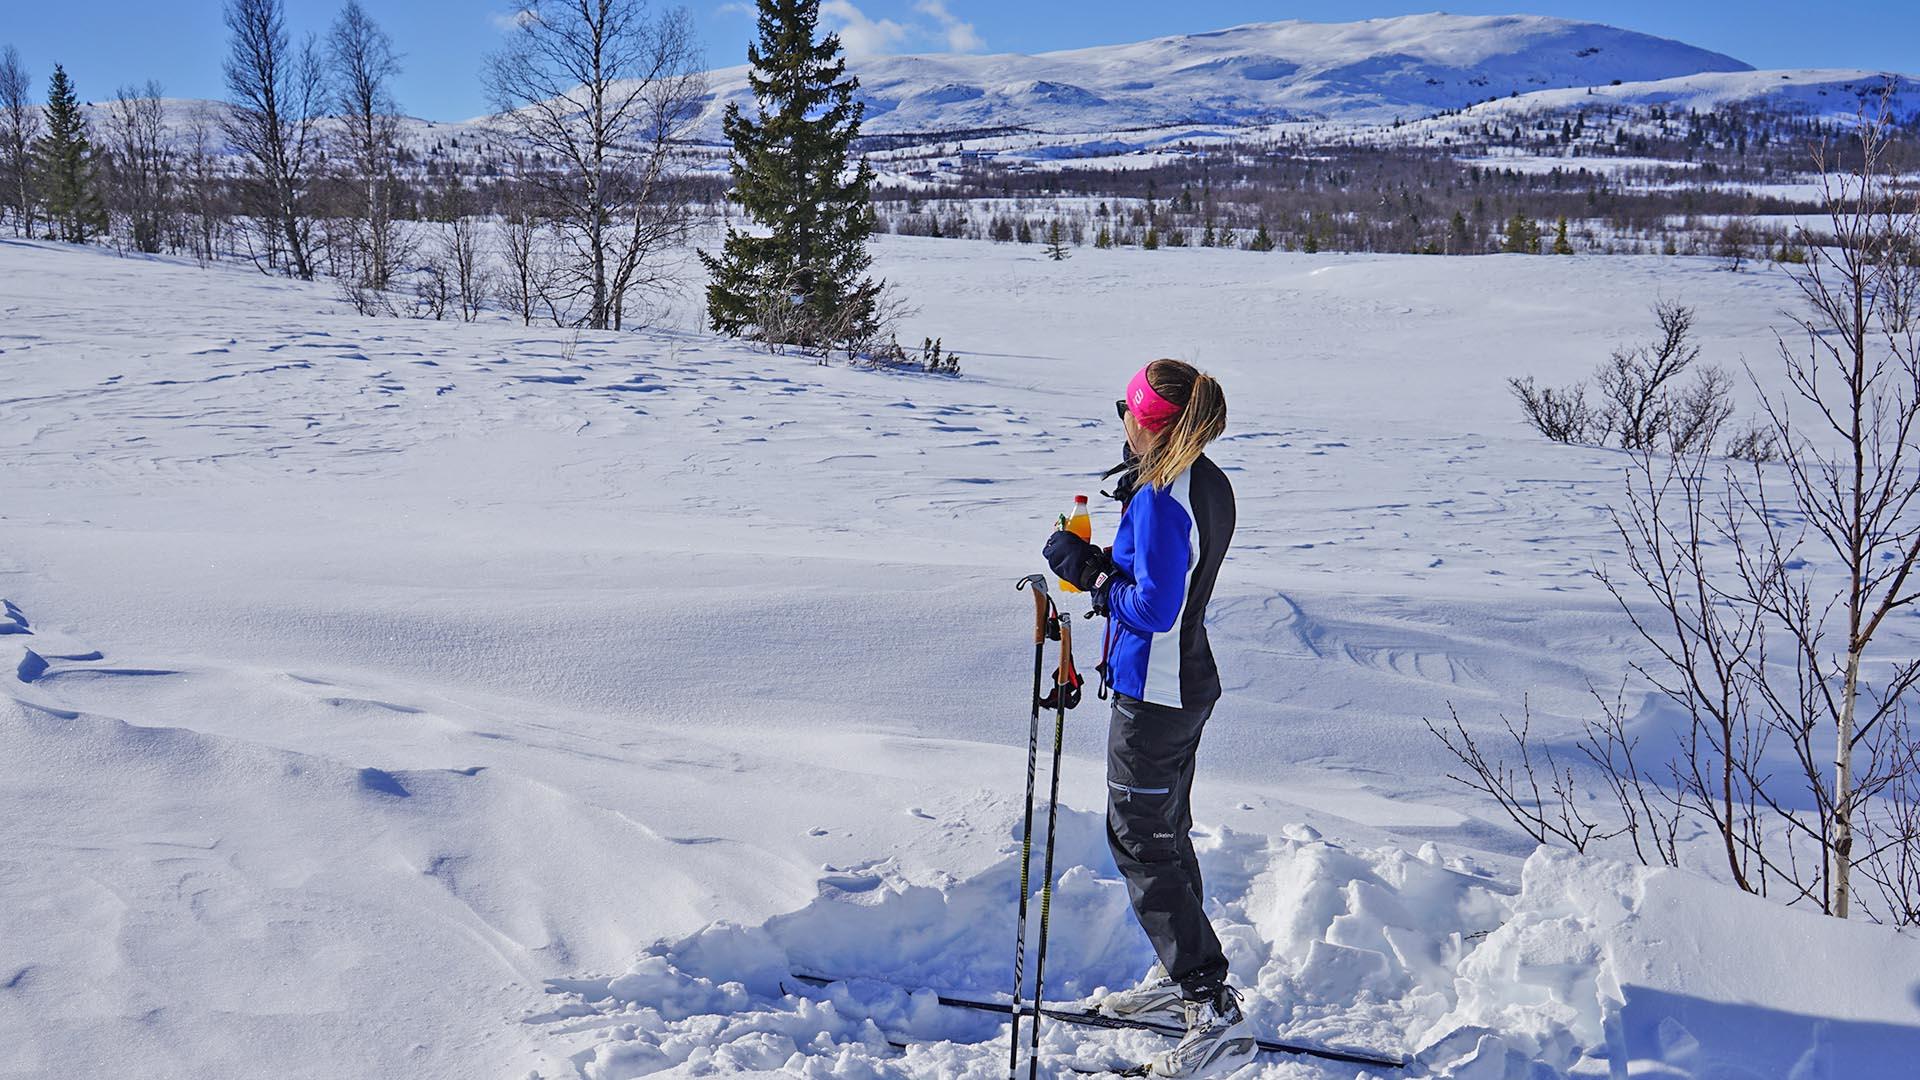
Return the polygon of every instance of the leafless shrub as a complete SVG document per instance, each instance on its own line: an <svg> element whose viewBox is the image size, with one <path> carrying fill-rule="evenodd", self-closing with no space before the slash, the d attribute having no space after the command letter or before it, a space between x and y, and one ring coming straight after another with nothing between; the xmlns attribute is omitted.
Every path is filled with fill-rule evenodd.
<svg viewBox="0 0 1920 1080"><path fill-rule="evenodd" d="M1915 731L1904 708L1887 726L1876 755L1889 761L1890 780L1879 793L1879 812L1860 816L1859 837L1865 848L1855 863L1858 873L1876 887L1887 921L1904 926L1920 925L1920 732Z"/></svg>
<svg viewBox="0 0 1920 1080"><path fill-rule="evenodd" d="M350 303L359 315L373 317L393 317L399 314L394 304L393 296L388 290L376 289L354 277L343 277L338 280L341 298Z"/></svg>
<svg viewBox="0 0 1920 1080"><path fill-rule="evenodd" d="M415 302L412 313L417 318L430 318L437 321L444 318L454 299L454 287L448 265L437 255L427 257L416 273L413 288Z"/></svg>
<svg viewBox="0 0 1920 1080"><path fill-rule="evenodd" d="M1725 262L1727 270L1739 272L1750 255L1756 234L1753 222L1741 214L1730 218L1721 226L1717 239L1717 253Z"/></svg>
<svg viewBox="0 0 1920 1080"><path fill-rule="evenodd" d="M1751 420L1730 434L1724 450L1724 456L1731 459L1755 463L1775 462L1779 457L1779 444L1778 433L1763 420Z"/></svg>
<svg viewBox="0 0 1920 1080"><path fill-rule="evenodd" d="M1710 367L1700 369L1694 382L1671 397L1666 435L1669 449L1674 454L1687 454L1696 446L1709 447L1724 424L1731 419L1734 409L1731 397L1731 380L1722 368Z"/></svg>
<svg viewBox="0 0 1920 1080"><path fill-rule="evenodd" d="M1563 388L1537 387L1532 376L1508 379L1511 390L1521 403L1529 423L1544 436L1553 441L1563 443L1587 443L1592 440L1595 417L1592 408L1587 404L1585 384L1577 383Z"/></svg>
<svg viewBox="0 0 1920 1080"><path fill-rule="evenodd" d="M1574 770L1557 760L1551 748L1529 740L1531 709L1523 706L1523 719L1517 727L1504 715L1500 718L1513 743L1520 763L1516 766L1485 755L1450 704L1453 732L1424 720L1429 731L1466 767L1467 775L1448 774L1449 778L1495 799L1502 809L1537 843L1559 842L1584 854L1593 843L1621 835L1625 828L1607 830L1585 816L1578 798ZM1540 789L1543 774L1547 781L1547 791Z"/></svg>
<svg viewBox="0 0 1920 1080"><path fill-rule="evenodd" d="M1617 347L1594 376L1603 401L1595 428L1602 440L1614 440L1621 449L1638 450L1652 449L1665 443L1672 429L1676 405L1671 384L1697 359L1701 348L1692 342L1693 309L1664 299L1655 303L1653 310L1660 336L1647 344Z"/></svg>
<svg viewBox="0 0 1920 1080"><path fill-rule="evenodd" d="M1692 340L1694 309L1662 299L1653 309L1660 336L1648 343L1616 348L1592 378L1600 400L1598 405L1589 404L1587 382L1557 388L1539 387L1531 376L1507 380L1530 425L1553 442L1612 445L1629 450L1663 449L1683 454L1697 445L1710 444L1733 413L1730 378L1717 367L1699 368L1692 382L1683 386L1678 380L1695 364L1701 350Z"/></svg>
<svg viewBox="0 0 1920 1080"><path fill-rule="evenodd" d="M925 337L917 350L902 346L895 337L884 344L854 355L854 362L869 366L955 376L960 374L960 354L945 349L941 338Z"/></svg>

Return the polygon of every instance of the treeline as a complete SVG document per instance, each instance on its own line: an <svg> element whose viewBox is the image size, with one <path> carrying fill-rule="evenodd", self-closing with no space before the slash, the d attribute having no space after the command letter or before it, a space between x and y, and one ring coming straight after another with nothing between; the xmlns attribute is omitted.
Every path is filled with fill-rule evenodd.
<svg viewBox="0 0 1920 1080"><path fill-rule="evenodd" d="M1357 143L1348 128L1229 144L1174 143L1152 166L1066 163L1045 170L950 146L940 170L918 169L913 180L877 189L882 228L903 234L1015 241L1041 236L1056 217L1075 244L1158 247L1231 245L1250 249L1448 254L1552 249L1552 240L1526 247L1527 230L1551 236L1568 222L1568 244L1580 252L1631 254L1719 254L1725 248L1781 252L1787 230L1754 224L1767 216L1819 213L1820 203L1768 193L1764 186L1816 169L1812 149L1830 146L1836 168L1857 151L1829 120L1745 108L1679 113L1657 106L1644 110L1614 107L1484 121L1443 136ZM1920 169L1920 116L1891 125L1887 153L1894 168ZM1498 164L1515 153L1570 154L1564 164L1544 169Z"/></svg>
<svg viewBox="0 0 1920 1080"><path fill-rule="evenodd" d="M124 86L89 118L64 70L54 65L44 107L35 104L34 82L16 48L0 48L0 220L16 234L212 260L234 258L299 279L331 277L362 312L472 316L489 303L522 317L591 328L620 328L672 284L697 228L726 185L682 167L687 135L705 91L700 51L684 9L653 13L639 0L547 5L523 13L500 50L486 59L481 75L500 127L499 138L468 159L420 159L403 138L403 118L391 87L402 66L391 40L356 0L348 0L325 34L297 38L287 29L283 0L227 0L226 103L203 114L181 115L155 82Z"/></svg>
<svg viewBox="0 0 1920 1080"><path fill-rule="evenodd" d="M1040 244L1054 226L1074 245L1107 248L1225 247L1252 250L1371 252L1468 256L1495 252L1773 256L1797 262L1802 239L1787 225L1767 223L1765 215L1808 211L1803 205L1775 199L1693 200L1678 192L1643 205L1632 200L1604 205L1580 196L1529 199L1494 196L1449 201L1411 193L1367 197L1361 210L1335 197L1303 192L1264 192L1208 202L1186 191L1167 200L1150 185L1142 195L1095 199L1068 195L984 199L896 197L876 203L877 227L894 234ZM1702 200L1720 212L1702 212Z"/></svg>

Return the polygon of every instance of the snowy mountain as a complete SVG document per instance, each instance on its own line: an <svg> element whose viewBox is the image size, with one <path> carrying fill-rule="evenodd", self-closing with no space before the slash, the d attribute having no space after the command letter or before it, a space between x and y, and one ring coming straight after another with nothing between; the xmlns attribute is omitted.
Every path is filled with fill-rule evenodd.
<svg viewBox="0 0 1920 1080"><path fill-rule="evenodd" d="M1743 103L1827 115L1853 115L1860 97L1888 75L1863 69L1756 69L1734 58L1668 39L1599 24L1537 16L1461 16L1436 13L1347 23L1274 22L1110 46L1038 54L869 56L850 59L849 69L860 78L868 135L894 135L1014 128L1059 135L1085 135L1192 124L1228 129L1304 120L1363 127L1463 110L1525 113L1597 103L1708 109ZM450 122L408 118L402 126L401 141L415 156L465 158L499 135L486 117ZM729 103L753 108L745 65L712 71L695 138L720 143L720 118ZM170 98L165 106L179 146L190 146L196 121L219 143L220 102ZM1920 109L1920 81L1899 75L1901 113ZM88 106L97 129L105 123L109 102Z"/></svg>
<svg viewBox="0 0 1920 1080"><path fill-rule="evenodd" d="M869 133L890 133L1016 126L1059 132L1125 129L1185 122L1236 125L1292 119L1341 118L1374 121L1415 118L1515 93L1753 70L1740 60L1683 43L1604 25L1538 16L1464 16L1439 13L1345 23L1274 22L1112 46L1028 55L909 55L856 58L849 67L861 80ZM718 117L728 102L751 106L745 66L713 71L707 122L716 133Z"/></svg>

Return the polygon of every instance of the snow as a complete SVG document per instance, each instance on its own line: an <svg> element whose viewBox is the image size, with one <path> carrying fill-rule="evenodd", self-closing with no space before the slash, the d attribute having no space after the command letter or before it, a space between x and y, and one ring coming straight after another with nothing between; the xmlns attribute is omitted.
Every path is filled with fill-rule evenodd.
<svg viewBox="0 0 1920 1080"><path fill-rule="evenodd" d="M1431 121L1432 127L1469 126L1497 117L1560 110L1594 109L1612 106L1661 106L1676 114L1690 110L1709 112L1731 105L1764 102L1773 108L1825 118L1852 119L1859 115L1864 103L1871 114L1880 93L1891 81L1894 93L1892 108L1896 118L1905 119L1920 111L1920 84L1910 75L1893 72L1843 68L1792 68L1742 71L1709 71L1667 78L1626 81L1618 85L1546 89L1517 97L1482 103L1458 117Z"/></svg>
<svg viewBox="0 0 1920 1080"><path fill-rule="evenodd" d="M1037 54L866 55L849 58L848 71L859 79L866 135L921 135L914 146L873 152L876 161L904 166L888 179L912 187L931 147L951 145L999 151L1017 168L1146 168L1165 163L1170 144L1218 145L1299 136L1319 143L1432 144L1497 120L1604 107L1709 111L1741 104L1841 120L1856 116L1865 97L1893 78L1898 116L1920 110L1913 76L1867 70L1795 68L1759 71L1734 58L1671 40L1595 23L1529 15L1475 16L1432 13L1334 23L1289 20L1106 46ZM442 122L406 117L399 126L398 141L417 159L473 165L514 141L491 117ZM709 71L685 167L709 173L723 169L721 119L728 105L755 108L745 64ZM220 148L224 102L165 98L162 105L174 149L189 152L200 129ZM103 98L86 106L96 130L103 130L112 104ZM1610 172L1627 166L1604 158L1583 158L1574 166ZM320 133L333 133L339 122L323 118Z"/></svg>
<svg viewBox="0 0 1920 1080"><path fill-rule="evenodd" d="M1113 130L1183 123L1244 124L1313 116L1375 121L1416 118L1514 92L1683 76L1705 71L1743 71L1749 64L1675 41L1592 23L1537 16L1469 16L1434 13L1338 23L1291 21L1255 24L1127 44L1038 54L867 56L850 63L866 103L867 131L877 133L1019 126L1054 132ZM745 66L711 72L707 123L715 127L727 102L751 106Z"/></svg>
<svg viewBox="0 0 1920 1080"><path fill-rule="evenodd" d="M1275 1036L1414 1056L1413 1076L1896 1076L1920 1047L1913 938L1755 901L1711 880L1712 851L1689 846L1687 873L1542 852L1452 781L1423 722L1455 704L1477 734L1528 698L1538 730L1563 738L1587 710L1586 685L1615 685L1638 646L1589 568L1616 555L1605 508L1621 490L1616 453L1542 444L1519 424L1505 377L1575 378L1646 329L1656 296L1698 305L1706 359L1772 376L1773 333L1795 292L1778 270L1725 273L1710 259L1360 256L1080 249L1057 265L1032 246L884 237L876 267L921 308L901 336L939 335L962 355L958 380L825 366L707 337L687 305L638 334L358 318L324 286L38 243L0 242L0 821L0 1075L192 1077L987 1076L1004 1062L1004 1025L897 991L892 982L998 994L1010 983L1011 908L1025 749L1029 603L1011 589L1070 495L1090 491L1118 448L1110 404L1128 373L1152 355L1184 355L1223 379L1232 421L1215 454L1239 490L1241 527L1210 620L1229 695L1207 733L1195 801L1211 907L1258 1018ZM1103 715L1092 700L1070 715L1048 985L1058 1001L1136 979L1149 961L1101 836ZM1151 1052L1158 1037L1045 1027L1048 1062L1110 1063ZM1356 1077L1366 1069L1274 1057L1242 1077ZM788 965L859 979L829 988L781 984ZM1887 631L1911 649L1920 624Z"/></svg>

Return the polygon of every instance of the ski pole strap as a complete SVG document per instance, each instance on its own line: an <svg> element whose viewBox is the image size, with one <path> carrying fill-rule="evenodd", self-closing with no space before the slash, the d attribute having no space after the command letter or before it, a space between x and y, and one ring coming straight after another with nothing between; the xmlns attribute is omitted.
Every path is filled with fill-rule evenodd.
<svg viewBox="0 0 1920 1080"><path fill-rule="evenodd" d="M1062 710L1075 708L1080 701L1083 680L1077 671L1072 658L1071 631L1071 619L1056 614L1052 617L1049 636L1061 641L1059 663L1055 673L1053 689L1040 702L1040 708Z"/></svg>
<svg viewBox="0 0 1920 1080"><path fill-rule="evenodd" d="M1048 640L1061 641L1059 662L1055 672L1053 689L1045 696L1037 699L1038 707L1063 710L1074 708L1081 698L1082 679L1074 665L1071 653L1071 619L1061 614L1047 593L1046 578L1038 573L1019 579L1015 588L1027 588L1033 594L1035 606L1035 643L1038 647Z"/></svg>

